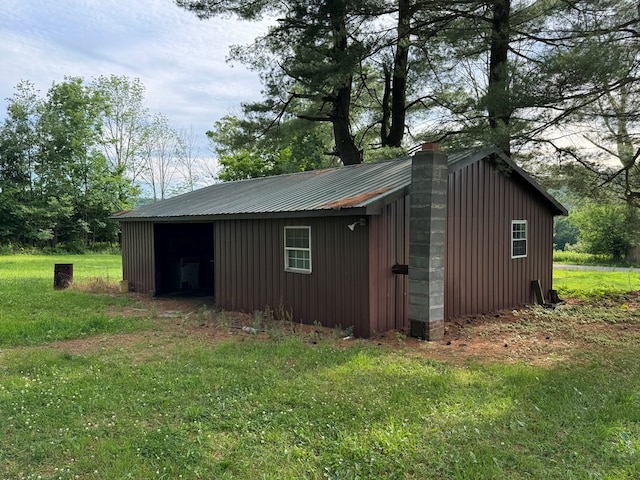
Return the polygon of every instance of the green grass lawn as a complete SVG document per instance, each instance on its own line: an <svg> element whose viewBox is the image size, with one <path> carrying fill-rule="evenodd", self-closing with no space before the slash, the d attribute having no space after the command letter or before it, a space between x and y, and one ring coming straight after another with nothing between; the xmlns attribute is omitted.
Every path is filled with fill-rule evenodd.
<svg viewBox="0 0 640 480"><path fill-rule="evenodd" d="M591 298L612 295L617 295L640 290L640 268L639 270L606 272L590 270L554 270L553 283L555 289L557 289L561 297Z"/></svg>
<svg viewBox="0 0 640 480"><path fill-rule="evenodd" d="M25 345L119 331L130 331L143 326L145 322L109 315L106 309L110 306L122 306L132 301L128 298L90 292L92 286L117 288L117 283L122 277L121 257L115 255L41 256L13 255L0 257L0 345ZM55 263L74 263L74 288L62 291L53 289L54 267Z"/></svg>
<svg viewBox="0 0 640 480"><path fill-rule="evenodd" d="M616 344L616 349L585 348L566 360L538 366L521 362L437 361L429 357L429 344L423 343L394 349L369 341L343 341L331 336L270 334L266 336L230 335L223 329L224 313L209 312L189 321L190 329L149 315L139 318L110 317L107 310L131 304L125 295L98 295L84 289L52 291L53 263L74 263L77 283L89 282L96 276L120 279L118 257L0 257L0 479L381 479L640 479L640 369L638 341ZM578 332L582 321L579 308L574 319L545 311L544 323L561 321L564 329L572 323ZM58 338L98 337L96 344L50 343ZM618 321L634 329L639 318L618 311ZM204 334L217 328L223 333L213 337Z"/></svg>

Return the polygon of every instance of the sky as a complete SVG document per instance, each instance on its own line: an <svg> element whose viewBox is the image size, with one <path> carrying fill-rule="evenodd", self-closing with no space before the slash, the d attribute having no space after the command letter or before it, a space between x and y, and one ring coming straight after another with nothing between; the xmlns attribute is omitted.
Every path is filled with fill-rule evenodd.
<svg viewBox="0 0 640 480"><path fill-rule="evenodd" d="M193 129L197 134L198 149L209 151L205 133L216 120L229 113L239 113L241 102L260 99L260 87L258 75L238 64L231 65L225 61L231 44L246 44L266 30L266 25L223 19L200 20L193 14L176 6L173 0L0 0L0 121L4 119L8 99L14 92L14 88L22 79L31 81L43 97L54 82L62 82L65 76L79 76L88 81L101 75L121 75L139 79L146 89L146 105L151 111L163 113L175 128Z"/></svg>

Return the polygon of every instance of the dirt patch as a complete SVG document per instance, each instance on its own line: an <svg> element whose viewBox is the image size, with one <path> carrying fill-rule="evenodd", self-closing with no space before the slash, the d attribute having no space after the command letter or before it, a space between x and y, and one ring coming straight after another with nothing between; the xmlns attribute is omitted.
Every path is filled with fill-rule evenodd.
<svg viewBox="0 0 640 480"><path fill-rule="evenodd" d="M405 340L414 348L434 358L450 361L467 361L471 359L505 362L522 362L541 365L548 365L571 360L579 351L598 350L606 352L612 348L640 347L640 320L635 313L640 306L638 294L633 293L630 297L614 300L610 299L594 302L579 300L570 300L554 309L546 309L538 306L515 310L502 311L487 315L473 316L455 319L446 323L444 340L436 342L422 342L412 339Z"/></svg>
<svg viewBox="0 0 640 480"><path fill-rule="evenodd" d="M391 331L366 340L349 338L344 332L315 325L311 326L277 321L267 316L215 310L212 297L184 298L151 298L139 295L134 307L112 309L111 314L147 318L154 322L154 329L136 333L100 336L54 343L52 347L80 353L120 347L146 357L160 348L169 348L177 337L201 341L221 341L240 336L270 337L288 335L301 335L311 344L321 341L332 341L345 346L352 342L365 342L378 347L399 350L457 364L470 361L522 362L541 365L549 365L570 360L579 351L600 349L604 352L611 348L640 347L640 293L636 292L628 295L594 301L571 300L553 310L534 307L459 318L446 322L444 340L428 342L408 337L405 332Z"/></svg>

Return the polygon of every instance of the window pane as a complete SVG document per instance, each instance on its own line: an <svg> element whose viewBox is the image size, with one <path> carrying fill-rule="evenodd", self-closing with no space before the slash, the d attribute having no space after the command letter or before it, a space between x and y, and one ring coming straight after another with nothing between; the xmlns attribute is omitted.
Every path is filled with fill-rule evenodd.
<svg viewBox="0 0 640 480"><path fill-rule="evenodd" d="M285 227L285 270L301 271L311 273L311 268L310 238L311 234L310 227Z"/></svg>
<svg viewBox="0 0 640 480"><path fill-rule="evenodd" d="M514 223L512 233L513 231L513 237L512 237L514 240L519 239L526 239L526 224L522 223Z"/></svg>
<svg viewBox="0 0 640 480"><path fill-rule="evenodd" d="M513 249L512 256L516 257L519 256L526 256L527 254L526 244L526 240L514 240L513 243Z"/></svg>
<svg viewBox="0 0 640 480"><path fill-rule="evenodd" d="M512 258L527 257L527 222L524 220L513 220L512 223L512 234L511 238L512 246Z"/></svg>
<svg viewBox="0 0 640 480"><path fill-rule="evenodd" d="M308 270L310 269L310 252L301 250L287 250L287 264L289 268Z"/></svg>
<svg viewBox="0 0 640 480"><path fill-rule="evenodd" d="M306 228L287 228L285 231L286 238L285 243L286 247L295 248L309 248L309 242L310 230Z"/></svg>

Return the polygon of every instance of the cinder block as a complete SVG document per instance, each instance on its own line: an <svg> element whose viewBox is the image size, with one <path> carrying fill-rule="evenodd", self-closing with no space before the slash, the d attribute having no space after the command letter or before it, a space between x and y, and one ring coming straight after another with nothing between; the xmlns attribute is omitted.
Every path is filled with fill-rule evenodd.
<svg viewBox="0 0 640 480"><path fill-rule="evenodd" d="M446 213L448 182L447 156L441 152L429 151L420 151L413 157L412 172L412 183L410 200L409 277L409 315L411 335L431 340L441 338L444 334L444 279L446 240Z"/></svg>

